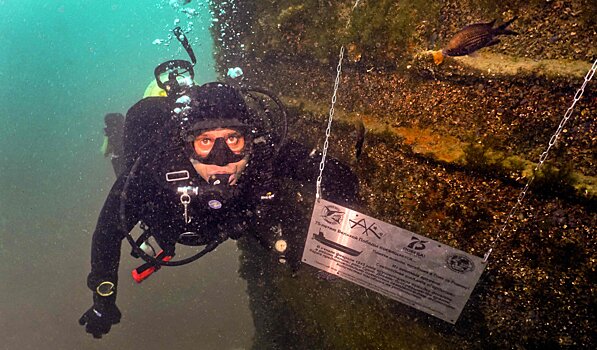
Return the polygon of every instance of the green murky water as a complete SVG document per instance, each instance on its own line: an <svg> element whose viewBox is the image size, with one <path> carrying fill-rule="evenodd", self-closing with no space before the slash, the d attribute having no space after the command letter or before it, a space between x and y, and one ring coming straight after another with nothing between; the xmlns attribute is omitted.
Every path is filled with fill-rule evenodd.
<svg viewBox="0 0 597 350"><path fill-rule="evenodd" d="M194 3L198 15L191 18L158 1L9 1L0 1L0 77L3 81L0 97L0 255L4 262L0 268L0 337L3 349L133 349L196 348L199 343L202 349L234 349L248 347L253 332L244 283L237 275L237 251L231 242L198 264L177 269L141 285L135 285L128 272L139 264L124 251L118 304L124 315L121 324L113 328L109 336L99 341L92 339L76 321L91 304L91 294L84 283L89 269L90 238L101 206L114 178L110 163L99 151L103 137L103 115L108 112L124 112L141 98L157 64L172 58L184 59L186 55L179 44L168 46L151 44L157 38L165 39L177 18L184 27L193 21L193 31L188 35L198 57L197 71L200 82L214 80L212 40L209 31L211 16L202 2Z"/></svg>

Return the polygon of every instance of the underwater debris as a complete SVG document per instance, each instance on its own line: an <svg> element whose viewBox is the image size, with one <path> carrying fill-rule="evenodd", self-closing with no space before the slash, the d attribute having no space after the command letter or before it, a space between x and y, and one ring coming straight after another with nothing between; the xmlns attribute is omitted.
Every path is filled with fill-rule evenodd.
<svg viewBox="0 0 597 350"><path fill-rule="evenodd" d="M494 29L495 20L485 23L477 23L469 25L465 27L457 33L454 36L442 50L433 52L434 60L437 65L442 64L444 56L463 56L471 54L485 47L492 46L497 44L501 41L495 37L501 35L517 35L519 34L506 28L518 17L515 17Z"/></svg>
<svg viewBox="0 0 597 350"><path fill-rule="evenodd" d="M347 56L350 61L354 63L358 62L361 60L362 56L362 52L355 43L351 43L347 45Z"/></svg>

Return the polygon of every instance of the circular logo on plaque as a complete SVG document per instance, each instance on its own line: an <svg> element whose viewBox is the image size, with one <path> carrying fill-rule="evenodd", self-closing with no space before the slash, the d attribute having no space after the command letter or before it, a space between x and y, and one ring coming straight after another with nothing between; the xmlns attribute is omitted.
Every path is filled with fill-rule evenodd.
<svg viewBox="0 0 597 350"><path fill-rule="evenodd" d="M468 257L464 255L456 254L451 254L453 255L448 255L446 260L448 268L455 272L462 273L473 271L475 267L473 261Z"/></svg>

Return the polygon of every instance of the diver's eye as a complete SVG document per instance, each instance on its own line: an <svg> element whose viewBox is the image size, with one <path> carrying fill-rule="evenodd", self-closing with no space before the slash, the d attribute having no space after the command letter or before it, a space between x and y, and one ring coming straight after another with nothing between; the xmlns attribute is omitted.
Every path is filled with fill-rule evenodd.
<svg viewBox="0 0 597 350"><path fill-rule="evenodd" d="M226 143L232 152L239 153L243 150L245 144L243 136L235 133L235 134L228 135L226 138Z"/></svg>
<svg viewBox="0 0 597 350"><path fill-rule="evenodd" d="M207 137L198 137L194 142L194 147L196 152L199 156L204 157L209 153L214 144L214 142L213 138Z"/></svg>
<svg viewBox="0 0 597 350"><path fill-rule="evenodd" d="M214 142L211 139L207 138L201 138L203 139L199 139L199 143L204 146L208 146L212 144Z"/></svg>

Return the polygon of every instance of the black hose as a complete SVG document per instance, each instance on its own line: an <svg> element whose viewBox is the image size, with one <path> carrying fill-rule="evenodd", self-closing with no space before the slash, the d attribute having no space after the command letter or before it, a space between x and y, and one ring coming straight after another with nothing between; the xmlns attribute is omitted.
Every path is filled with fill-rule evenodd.
<svg viewBox="0 0 597 350"><path fill-rule="evenodd" d="M256 97L251 96L251 92L255 92L260 93L267 96L275 102L282 114L281 126L282 130L279 134L280 138L275 148L276 155L284 144L285 144L288 130L288 120L287 111L284 105L275 94L266 89L258 87L241 87L240 90L244 93L254 98Z"/></svg>
<svg viewBox="0 0 597 350"><path fill-rule="evenodd" d="M194 66L195 63L196 65L196 58L194 53L190 45L186 36L180 27L176 27L172 30L177 39L182 44L189 56Z"/></svg>

